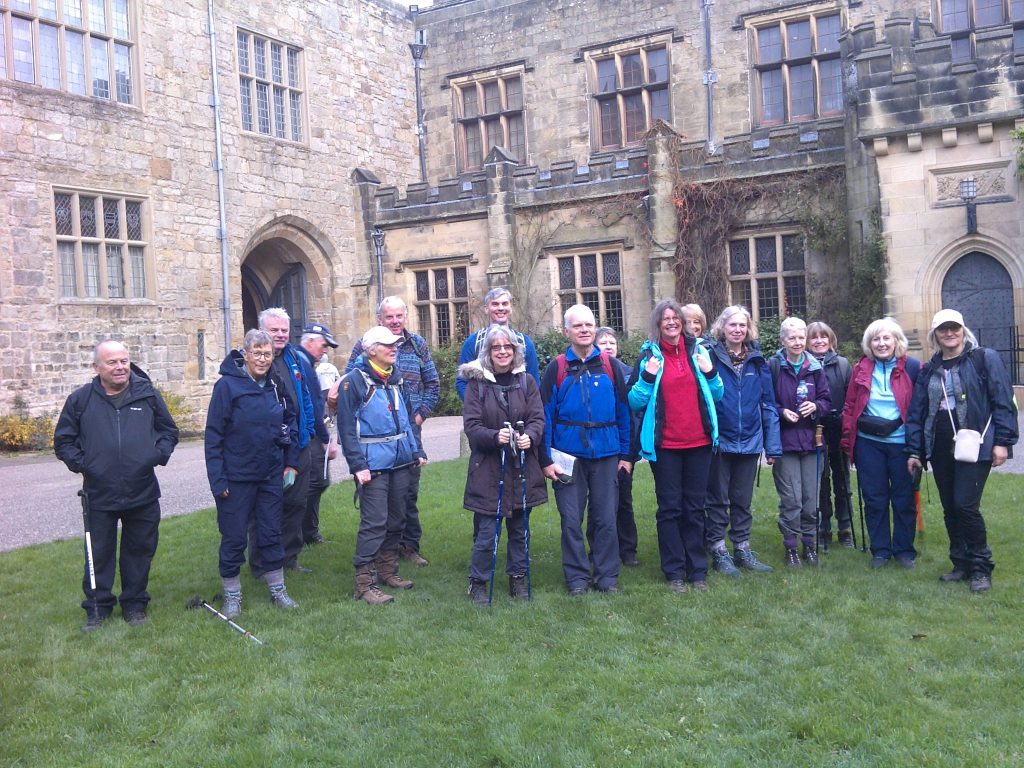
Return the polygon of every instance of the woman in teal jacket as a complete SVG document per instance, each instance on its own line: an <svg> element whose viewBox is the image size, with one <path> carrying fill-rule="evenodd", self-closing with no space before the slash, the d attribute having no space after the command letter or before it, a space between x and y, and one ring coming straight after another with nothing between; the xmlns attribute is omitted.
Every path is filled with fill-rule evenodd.
<svg viewBox="0 0 1024 768"><path fill-rule="evenodd" d="M706 591L707 556L704 547L704 508L711 457L718 440L717 416L714 402L722 397L723 387L713 359L692 335L684 334L684 312L676 301L667 298L656 305L651 317L649 339L643 346L632 377L633 384L628 395L630 408L644 413L640 434L640 455L651 462L658 505L656 517L661 567L671 589L679 593L687 592L687 580L699 591Z"/></svg>

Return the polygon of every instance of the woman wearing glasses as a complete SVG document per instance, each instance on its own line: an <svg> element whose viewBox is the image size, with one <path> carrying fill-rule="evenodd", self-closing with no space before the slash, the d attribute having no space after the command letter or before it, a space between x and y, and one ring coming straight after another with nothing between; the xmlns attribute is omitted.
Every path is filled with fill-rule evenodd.
<svg viewBox="0 0 1024 768"><path fill-rule="evenodd" d="M283 573L284 551L281 539L281 519L283 507L283 485L289 475L293 478L297 464L297 423L294 413L286 407L287 399L280 396L269 373L273 359L272 338L264 331L252 329L245 334L242 350L232 350L220 367L221 378L215 384L209 406L205 431L205 456L209 483L216 502L218 526L221 534L219 568L224 590L223 613L230 619L241 613L240 569L244 562L250 521L255 520L255 545L265 572L262 579L268 584L273 604L284 609L297 607L285 588Z"/></svg>
<svg viewBox="0 0 1024 768"><path fill-rule="evenodd" d="M486 331L478 359L459 367L458 376L467 383L463 410L464 428L471 450L463 507L475 514L474 539L470 568L470 597L474 603L487 605L493 558L499 496L508 534L506 564L510 595L516 599L529 599L526 578L527 569L526 515L531 508L548 501L547 488L542 472L538 447L544 443L545 416L539 390L533 377L526 374L524 346L507 326L491 325ZM496 494L504 464L505 474L503 488ZM520 457L525 457L525 467L520 466ZM526 486L524 495L522 477Z"/></svg>
<svg viewBox="0 0 1024 768"><path fill-rule="evenodd" d="M389 603L395 598L379 589L378 584L398 589L411 589L414 583L398 575L398 554L401 535L405 527L406 503L414 466L425 464L426 459L412 427L413 419L409 405L402 395L401 374L396 365L397 345L402 338L383 326L375 326L364 334L361 341L363 350L354 367L340 382L338 397L338 431L343 453L358 486L360 521L353 560L355 571L354 597L373 605Z"/></svg>

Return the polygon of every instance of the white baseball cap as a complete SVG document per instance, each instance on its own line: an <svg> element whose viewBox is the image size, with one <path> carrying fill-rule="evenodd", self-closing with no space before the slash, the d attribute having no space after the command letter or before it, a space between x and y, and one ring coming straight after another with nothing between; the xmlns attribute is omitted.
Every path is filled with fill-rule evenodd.
<svg viewBox="0 0 1024 768"><path fill-rule="evenodd" d="M943 324L954 323L962 327L965 325L963 317L959 311L951 309L942 309L934 315L931 325L933 331Z"/></svg>
<svg viewBox="0 0 1024 768"><path fill-rule="evenodd" d="M402 337L394 334L386 327L377 325L371 328L363 335L361 342L364 349L368 349L371 345L381 343L389 345L394 344L402 339Z"/></svg>

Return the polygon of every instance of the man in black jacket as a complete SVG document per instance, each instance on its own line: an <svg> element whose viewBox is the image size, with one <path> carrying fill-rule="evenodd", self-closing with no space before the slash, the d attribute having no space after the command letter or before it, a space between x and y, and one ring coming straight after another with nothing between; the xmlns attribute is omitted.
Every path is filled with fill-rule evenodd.
<svg viewBox="0 0 1024 768"><path fill-rule="evenodd" d="M103 341L93 350L93 365L97 377L68 396L54 432L54 453L73 472L83 474L83 488L88 497L96 588L92 590L87 572L83 578L84 607L88 617L83 632L95 631L111 614L118 599L113 595L119 519L122 527L120 558L122 592L119 598L124 620L133 626L145 623L149 596L147 589L150 567L157 547L160 512L160 490L153 468L166 465L178 440L178 430L162 398L143 371L130 362L128 349L118 341Z"/></svg>

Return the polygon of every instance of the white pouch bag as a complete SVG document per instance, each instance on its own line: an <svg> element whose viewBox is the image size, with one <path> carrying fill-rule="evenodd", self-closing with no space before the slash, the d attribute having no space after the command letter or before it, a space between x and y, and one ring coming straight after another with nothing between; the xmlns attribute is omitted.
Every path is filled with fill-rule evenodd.
<svg viewBox="0 0 1024 768"><path fill-rule="evenodd" d="M977 463L985 434L990 426L991 420L990 416L982 433L971 429L961 429L956 431L954 437L954 459L959 462L968 463ZM948 395L946 397L946 405L951 423L955 427L949 405Z"/></svg>

